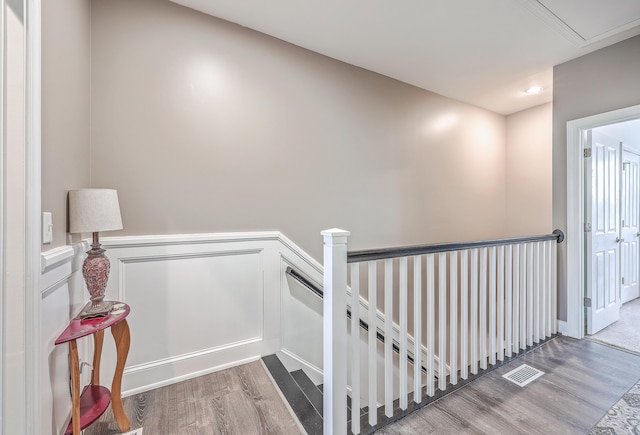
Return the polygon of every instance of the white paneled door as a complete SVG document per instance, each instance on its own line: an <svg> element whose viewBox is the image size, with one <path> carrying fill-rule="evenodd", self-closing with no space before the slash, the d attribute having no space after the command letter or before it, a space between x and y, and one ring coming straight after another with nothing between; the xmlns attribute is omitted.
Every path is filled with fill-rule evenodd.
<svg viewBox="0 0 640 435"><path fill-rule="evenodd" d="M597 131L588 131L587 146L591 153L591 157L585 157L585 188L587 195L585 222L589 222L592 228L586 228L585 235L587 280L586 292L587 334L593 334L618 320L621 303L620 296L620 218L621 146L619 142Z"/></svg>
<svg viewBox="0 0 640 435"><path fill-rule="evenodd" d="M621 231L620 235L621 241L621 302L625 303L640 296L639 274L640 262L639 256L640 250L640 227L639 220L640 206L639 202L640 196L640 155L627 151L623 151L622 158L621 189Z"/></svg>

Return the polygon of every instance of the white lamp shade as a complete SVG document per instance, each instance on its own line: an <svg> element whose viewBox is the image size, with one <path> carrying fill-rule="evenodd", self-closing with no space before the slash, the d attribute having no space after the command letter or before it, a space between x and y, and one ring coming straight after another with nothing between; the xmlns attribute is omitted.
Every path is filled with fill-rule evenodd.
<svg viewBox="0 0 640 435"><path fill-rule="evenodd" d="M117 191L113 189L79 189L69 191L69 229L70 233L80 233L118 230L123 228L118 200Z"/></svg>

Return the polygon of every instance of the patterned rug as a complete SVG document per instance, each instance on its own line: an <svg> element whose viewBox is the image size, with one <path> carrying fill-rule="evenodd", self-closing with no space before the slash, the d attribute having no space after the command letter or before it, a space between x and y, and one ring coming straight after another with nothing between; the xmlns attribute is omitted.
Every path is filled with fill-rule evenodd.
<svg viewBox="0 0 640 435"><path fill-rule="evenodd" d="M590 432L590 435L615 435L640 434L640 382L638 382L615 404Z"/></svg>

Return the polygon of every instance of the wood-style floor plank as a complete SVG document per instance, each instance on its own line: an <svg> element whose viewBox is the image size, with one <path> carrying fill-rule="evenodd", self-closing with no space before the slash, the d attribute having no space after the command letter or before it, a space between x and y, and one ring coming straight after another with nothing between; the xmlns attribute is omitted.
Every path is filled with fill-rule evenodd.
<svg viewBox="0 0 640 435"><path fill-rule="evenodd" d="M613 404L640 379L640 356L625 352L587 340L581 341L559 337L472 382L453 393L376 432L380 434L532 434L585 434L596 424ZM144 427L145 435L199 434L296 434L301 433L259 361L130 397L124 400L125 409L131 420L132 428ZM545 375L524 387L519 387L501 376L522 364L527 364L544 371ZM109 411L93 426L86 431L87 435L118 434L118 428Z"/></svg>
<svg viewBox="0 0 640 435"><path fill-rule="evenodd" d="M381 434L510 434L586 434L624 393L640 379L640 357L635 355L585 340L581 341L559 337L476 380L463 388L377 432ZM522 364L527 364L544 371L545 375L524 387L520 387L504 379L502 375Z"/></svg>
<svg viewBox="0 0 640 435"><path fill-rule="evenodd" d="M128 397L123 400L126 413L131 420L132 430L143 426L145 435L153 435L256 434L299 434L300 430L271 381L260 361L251 363ZM85 435L108 435L120 433L110 408L100 419L85 431Z"/></svg>

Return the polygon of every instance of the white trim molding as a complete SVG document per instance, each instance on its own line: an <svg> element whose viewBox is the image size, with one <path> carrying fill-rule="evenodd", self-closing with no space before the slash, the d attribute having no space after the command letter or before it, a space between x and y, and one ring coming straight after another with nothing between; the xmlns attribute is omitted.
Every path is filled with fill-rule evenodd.
<svg viewBox="0 0 640 435"><path fill-rule="evenodd" d="M6 176L6 164L5 160L6 152L6 131L5 126L6 90L5 74L6 68L6 0L0 0L0 114L0 435L4 434L4 416L5 412L4 403L4 377L5 359L6 353L4 345L5 341L5 317L4 312L6 305L5 290L6 228L5 220L6 200L5 192Z"/></svg>
<svg viewBox="0 0 640 435"><path fill-rule="evenodd" d="M67 245L52 249L41 253L40 257L41 273L43 274L53 269L58 267L67 262L72 262L72 261L90 248L89 242L85 240L73 245Z"/></svg>
<svg viewBox="0 0 640 435"><path fill-rule="evenodd" d="M24 338L26 379L25 380L26 395L25 414L27 434L35 434L42 433L41 424L42 419L40 401L42 394L40 370L41 298L40 294L41 208L41 0L26 0L24 14L25 50L25 218L25 332Z"/></svg>
<svg viewBox="0 0 640 435"><path fill-rule="evenodd" d="M585 285L584 252L584 226L585 222L584 211L584 165L583 150L586 132L590 129L606 125L640 118L640 105L625 108L574 120L567 122L567 235L566 239L567 247L566 272L567 282L567 308L566 335L576 338L583 338L585 334L585 320L583 302Z"/></svg>

